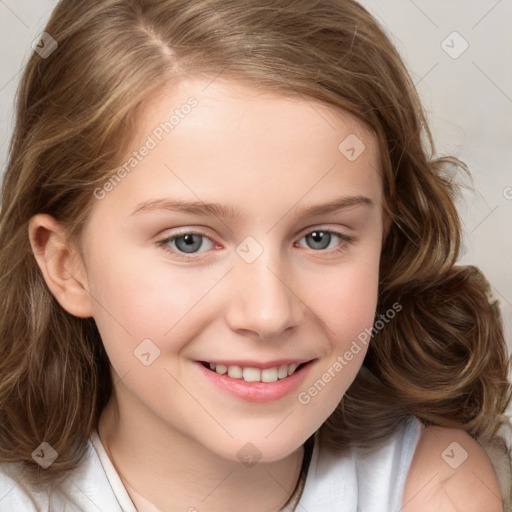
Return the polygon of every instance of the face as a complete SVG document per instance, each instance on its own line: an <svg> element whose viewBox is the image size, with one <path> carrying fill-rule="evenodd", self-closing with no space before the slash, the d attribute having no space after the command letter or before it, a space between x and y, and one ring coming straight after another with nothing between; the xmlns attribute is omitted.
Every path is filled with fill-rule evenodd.
<svg viewBox="0 0 512 512"><path fill-rule="evenodd" d="M152 100L141 121L132 154L126 156L127 167L96 193L95 202L83 234L85 286L92 299L93 314L112 365L122 421L148 429L150 424L226 458L236 460L242 447L250 442L257 447L264 462L277 460L295 451L331 414L360 369L367 347L359 336L373 325L377 299L379 258L383 240L382 186L378 166L376 139L352 116L315 101L268 94L248 87L217 79L212 83L199 80L184 82Z"/></svg>

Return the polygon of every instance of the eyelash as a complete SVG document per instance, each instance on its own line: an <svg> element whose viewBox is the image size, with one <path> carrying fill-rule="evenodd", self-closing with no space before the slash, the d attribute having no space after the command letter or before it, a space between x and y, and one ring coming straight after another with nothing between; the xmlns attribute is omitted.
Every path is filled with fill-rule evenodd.
<svg viewBox="0 0 512 512"><path fill-rule="evenodd" d="M168 253L176 257L185 261L192 261L199 253L189 253L190 255L171 249L168 244L173 241L186 235L192 235L201 236L207 239L215 245L215 244L207 234L199 231L185 231L165 238L156 242L156 245ZM345 251L348 245L352 244L356 241L355 237L346 235L340 232L318 228L313 228L304 234L299 240L310 234L319 231L323 233L334 235L339 237L341 241L339 245L329 250L322 249L322 250L311 250L315 252L337 253Z"/></svg>

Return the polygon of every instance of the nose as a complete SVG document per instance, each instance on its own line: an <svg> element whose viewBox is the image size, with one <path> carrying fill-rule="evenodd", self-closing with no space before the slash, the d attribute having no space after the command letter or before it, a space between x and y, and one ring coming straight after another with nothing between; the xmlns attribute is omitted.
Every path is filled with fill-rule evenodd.
<svg viewBox="0 0 512 512"><path fill-rule="evenodd" d="M261 256L250 264L237 256L234 271L230 273L228 305L226 318L229 325L236 332L247 335L248 333L263 340L269 340L281 337L284 332L299 325L303 317L305 306L298 293L298 284L289 267L277 254L271 254L269 250L265 250Z"/></svg>

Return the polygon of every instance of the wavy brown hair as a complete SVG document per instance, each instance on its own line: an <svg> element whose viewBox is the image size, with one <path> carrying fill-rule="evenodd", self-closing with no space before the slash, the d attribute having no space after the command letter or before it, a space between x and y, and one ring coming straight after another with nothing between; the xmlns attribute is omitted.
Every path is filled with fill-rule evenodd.
<svg viewBox="0 0 512 512"><path fill-rule="evenodd" d="M71 239L79 243L81 231L94 203L93 191L121 164L147 100L171 84L189 76L222 77L288 96L317 100L351 113L372 130L379 144L385 209L394 221L382 251L378 312L384 312L398 301L404 310L373 338L362 369L335 412L321 428L327 442L338 448L352 444L375 446L413 414L426 423L462 428L474 436L495 436L510 394L507 372L509 363L499 314L489 301L486 281L474 267L455 267L462 233L454 201L457 187L448 170L465 166L452 158L434 158L432 139L415 88L395 48L374 18L353 0L120 0L62 0L56 7L45 30L60 46L46 58L33 54L24 71L17 95L17 117L3 184L0 224L0 372L0 461L21 463L42 481L55 481L81 462L90 435L113 389L107 356L93 318L75 318L60 306L48 289L29 245L28 220L37 213L48 213L65 225ZM48 469L40 470L30 455L43 440L49 443L60 455Z"/></svg>

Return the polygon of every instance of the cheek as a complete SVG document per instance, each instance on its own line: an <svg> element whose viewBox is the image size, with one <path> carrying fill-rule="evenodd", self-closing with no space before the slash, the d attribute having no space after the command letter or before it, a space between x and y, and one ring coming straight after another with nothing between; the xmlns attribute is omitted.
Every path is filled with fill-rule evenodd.
<svg viewBox="0 0 512 512"><path fill-rule="evenodd" d="M323 371L329 371L332 377L333 373L344 376L335 380L339 383L340 391L345 391L347 386L342 382L351 382L362 364L370 339L371 330L374 323L378 292L378 274L372 275L372 272L347 276L343 281L343 288L332 292L330 296L325 298L326 302L323 320L330 327L326 334L331 337L328 347L329 353L325 359Z"/></svg>
<svg viewBox="0 0 512 512"><path fill-rule="evenodd" d="M324 314L330 321L331 330L335 333L345 333L350 332L354 329L367 327L373 320L377 303L378 285L378 280L368 275L361 276L347 276L340 282L338 287L332 288L329 293L324 295L323 300L324 304L322 308Z"/></svg>
<svg viewBox="0 0 512 512"><path fill-rule="evenodd" d="M379 273L379 251L367 251L358 253L358 257L325 276L323 282L317 283L310 296L311 304L316 304L314 311L327 327L326 332L331 338L331 349L335 351L345 351L347 346L362 332L373 325L378 299Z"/></svg>
<svg viewBox="0 0 512 512"><path fill-rule="evenodd" d="M325 334L328 338L323 344L324 350L323 356L318 362L316 369L300 391L297 398L304 410L319 426L334 410L353 381L361 367L370 342L378 298L379 268L379 252L370 250L358 253L357 261L352 261L335 273L327 276L324 283L317 283L324 288L315 287L310 296L312 300L316 293L316 306L314 313L326 327Z"/></svg>
<svg viewBox="0 0 512 512"><path fill-rule="evenodd" d="M91 295L94 299L95 320L107 350L115 354L129 354L145 339L150 339L160 348L178 351L188 338L194 334L190 332L191 326L189 321L202 306L202 300L215 285L222 275L218 276L169 265L162 259L158 258L148 265L147 250L137 251L132 248L115 252L124 256L118 258L106 249L98 248L92 259L102 264L92 265L88 277ZM200 322L194 322L194 330L198 326Z"/></svg>

